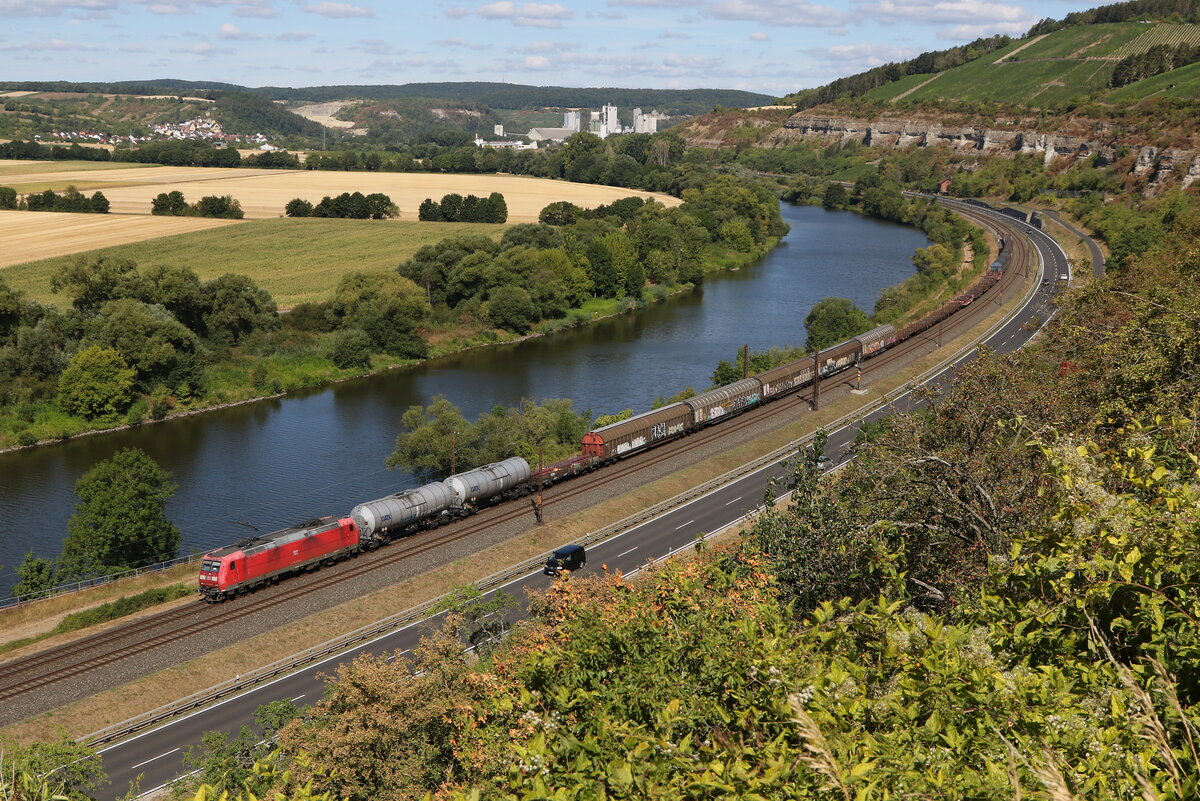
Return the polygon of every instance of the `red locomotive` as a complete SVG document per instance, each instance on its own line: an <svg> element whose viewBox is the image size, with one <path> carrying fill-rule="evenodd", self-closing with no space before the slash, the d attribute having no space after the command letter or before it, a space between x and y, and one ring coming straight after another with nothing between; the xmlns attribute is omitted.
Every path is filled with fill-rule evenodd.
<svg viewBox="0 0 1200 801"><path fill-rule="evenodd" d="M312 519L299 525L247 540L207 554L203 559L199 576L199 590L207 602L215 603L275 581L288 573L315 569L324 564L328 565L358 552L360 543L359 529L353 519L329 517Z"/></svg>

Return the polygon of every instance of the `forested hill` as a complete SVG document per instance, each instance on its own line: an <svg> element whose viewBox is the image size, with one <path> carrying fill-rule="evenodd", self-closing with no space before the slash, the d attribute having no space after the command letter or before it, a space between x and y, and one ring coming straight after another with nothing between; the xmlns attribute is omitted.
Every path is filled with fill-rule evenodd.
<svg viewBox="0 0 1200 801"><path fill-rule="evenodd" d="M323 102L349 99L378 100L413 98L432 98L484 104L493 108L515 109L577 107L595 108L605 104L613 104L623 108L643 107L678 116L690 116L711 111L715 106L736 107L759 106L773 102L773 97L765 94L736 90L710 89L671 90L606 87L588 88L525 85L495 82L458 82L300 87L249 87L213 82L171 79L107 83L39 82L0 82L0 90L17 91L93 92L142 94L185 93L206 95L214 90L252 93L274 100Z"/></svg>
<svg viewBox="0 0 1200 801"><path fill-rule="evenodd" d="M1041 20L1022 38L994 36L949 49L924 53L909 61L890 63L786 96L781 102L803 109L826 103L856 98L885 103L932 101L990 101L1053 109L1066 107L1087 100L1103 102L1119 88L1200 61L1200 6L1191 0L1135 0L1071 14L1062 20ZM1180 79L1152 89L1154 96L1193 99L1200 95L1200 88L1193 74L1180 74Z"/></svg>

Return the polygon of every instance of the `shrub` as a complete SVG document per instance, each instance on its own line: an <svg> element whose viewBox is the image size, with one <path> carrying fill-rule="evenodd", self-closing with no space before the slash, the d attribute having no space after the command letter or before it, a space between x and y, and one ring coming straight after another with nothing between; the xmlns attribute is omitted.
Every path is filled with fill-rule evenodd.
<svg viewBox="0 0 1200 801"><path fill-rule="evenodd" d="M354 328L341 331L335 336L329 354L330 361L340 369L369 368L371 364L372 346L371 337L361 329Z"/></svg>

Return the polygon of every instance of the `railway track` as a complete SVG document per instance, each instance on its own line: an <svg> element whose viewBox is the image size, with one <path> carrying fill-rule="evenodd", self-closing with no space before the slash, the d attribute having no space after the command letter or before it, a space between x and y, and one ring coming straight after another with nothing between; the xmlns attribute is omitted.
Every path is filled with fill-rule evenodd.
<svg viewBox="0 0 1200 801"><path fill-rule="evenodd" d="M0 684L0 702L5 702L157 648L254 617L332 587L479 534L485 530L530 515L524 503L517 501L486 508L469 518L399 539L381 549L347 560L305 578L300 577L221 604L190 603L5 664ZM811 385L778 400L747 410L735 418L543 491L544 509L561 508L567 502L727 439L733 442L740 433L774 418L789 416L811 404L815 388ZM974 303L931 328L866 361L862 366L864 377L881 375L927 349L931 342L954 338L975 326L1015 286L1019 285L1032 256L1031 245L1015 228L980 214L960 212L972 221L1004 237L1014 248L1014 259L1000 281ZM820 382L825 394L848 388L844 373Z"/></svg>

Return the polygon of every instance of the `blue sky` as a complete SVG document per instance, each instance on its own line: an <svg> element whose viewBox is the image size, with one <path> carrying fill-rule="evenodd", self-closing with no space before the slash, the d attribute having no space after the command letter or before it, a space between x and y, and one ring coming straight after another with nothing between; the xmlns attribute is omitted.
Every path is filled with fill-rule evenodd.
<svg viewBox="0 0 1200 801"><path fill-rule="evenodd" d="M490 80L539 85L746 89L776 95L816 85L884 63L996 33L1022 34L1036 21L1099 4L1088 0L1009 2L1002 0L616 0L391 2L311 0L0 0L0 80L125 80L159 78L224 81L251 86L292 86Z"/></svg>

